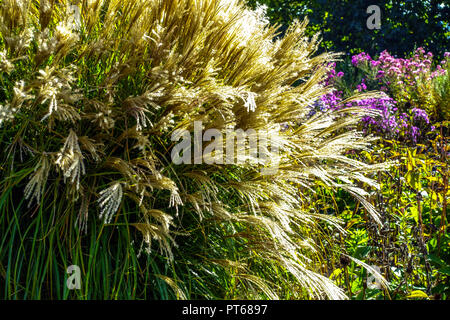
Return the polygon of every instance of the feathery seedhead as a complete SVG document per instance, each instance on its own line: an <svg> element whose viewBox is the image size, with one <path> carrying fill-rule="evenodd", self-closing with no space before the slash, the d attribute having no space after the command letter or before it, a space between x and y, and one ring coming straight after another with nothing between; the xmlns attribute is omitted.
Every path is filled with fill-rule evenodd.
<svg viewBox="0 0 450 320"><path fill-rule="evenodd" d="M110 223L113 217L117 212L121 204L123 194L122 183L116 181L112 186L100 192L100 196L98 200L98 203L100 207L100 213L99 218L106 224Z"/></svg>
<svg viewBox="0 0 450 320"><path fill-rule="evenodd" d="M0 71L3 72L10 73L14 70L14 66L12 62L8 60L7 56L7 52L6 50L2 50L1 52L0 50Z"/></svg>
<svg viewBox="0 0 450 320"><path fill-rule="evenodd" d="M69 177L71 184L75 184L77 191L80 187L80 177L85 174L84 157L78 143L78 138L75 132L71 128L69 135L66 139L64 145L57 155L57 160L56 158L55 164L59 166L63 173L65 181Z"/></svg>
<svg viewBox="0 0 450 320"><path fill-rule="evenodd" d="M11 108L11 106L9 105L1 105L0 103L0 127L1 127L3 123L8 122L14 119L17 109L15 108Z"/></svg>
<svg viewBox="0 0 450 320"><path fill-rule="evenodd" d="M39 162L35 168L34 174L27 185L24 190L25 199L29 200L29 205L30 207L34 198L36 200L37 204L41 204L41 199L44 193L45 185L47 181L50 169L50 162L47 155L43 154L40 159Z"/></svg>

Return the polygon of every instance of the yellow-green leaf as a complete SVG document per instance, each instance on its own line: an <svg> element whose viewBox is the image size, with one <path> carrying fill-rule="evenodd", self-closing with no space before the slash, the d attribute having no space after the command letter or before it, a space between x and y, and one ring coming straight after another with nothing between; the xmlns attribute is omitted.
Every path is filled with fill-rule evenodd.
<svg viewBox="0 0 450 320"><path fill-rule="evenodd" d="M416 291L412 291L408 297L409 298L424 298L428 299L429 298L427 294L424 292L420 290L414 290Z"/></svg>

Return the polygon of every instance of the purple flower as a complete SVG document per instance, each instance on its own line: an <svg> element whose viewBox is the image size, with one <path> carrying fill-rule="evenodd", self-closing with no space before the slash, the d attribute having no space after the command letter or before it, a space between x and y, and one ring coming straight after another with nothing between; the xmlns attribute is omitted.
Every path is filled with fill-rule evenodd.
<svg viewBox="0 0 450 320"><path fill-rule="evenodd" d="M420 129L417 127L413 126L411 130L411 137L414 143L417 143L418 138L420 135Z"/></svg>
<svg viewBox="0 0 450 320"><path fill-rule="evenodd" d="M370 56L364 52L361 53L352 57L352 64L355 66L357 66L363 62L367 61L371 61L372 60Z"/></svg>
<svg viewBox="0 0 450 320"><path fill-rule="evenodd" d="M414 108L410 111L412 111L413 115L415 121L420 121L422 120L426 122L426 124L430 124L429 116L428 115L425 110L423 110L418 108Z"/></svg>
<svg viewBox="0 0 450 320"><path fill-rule="evenodd" d="M379 70L381 71L378 71L377 77L378 79L383 77L384 75L385 77L385 71Z"/></svg>

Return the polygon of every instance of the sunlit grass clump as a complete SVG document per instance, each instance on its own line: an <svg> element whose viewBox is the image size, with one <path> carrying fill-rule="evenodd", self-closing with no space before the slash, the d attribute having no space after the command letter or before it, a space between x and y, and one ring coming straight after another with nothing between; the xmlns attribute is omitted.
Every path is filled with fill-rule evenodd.
<svg viewBox="0 0 450 320"><path fill-rule="evenodd" d="M374 219L379 220L376 211L365 199L367 194L360 186L378 186L366 176L378 169L345 157L347 151L367 148L371 140L352 128L365 114L360 109L344 110L309 118L310 105L330 89L322 86L332 54L313 56L319 41L304 36L305 23L295 23L282 38L275 39L276 28L268 26L263 10L250 11L238 0L123 0L45 1L5 0L0 3L0 149L0 290L5 298L279 298L345 298L344 292L328 279L323 250L332 248L337 238L324 236L340 229L339 221L316 210L302 191L319 184L332 188L342 188L362 202ZM269 131L280 150L279 155L268 153L279 166L278 172L272 176L261 175L262 163L251 159L234 165L174 165L171 160L172 134L177 129L193 130L194 121L201 121L205 129L215 128L223 132L236 129ZM82 290L69 292L65 285L66 267L73 264L80 265L82 274Z"/></svg>

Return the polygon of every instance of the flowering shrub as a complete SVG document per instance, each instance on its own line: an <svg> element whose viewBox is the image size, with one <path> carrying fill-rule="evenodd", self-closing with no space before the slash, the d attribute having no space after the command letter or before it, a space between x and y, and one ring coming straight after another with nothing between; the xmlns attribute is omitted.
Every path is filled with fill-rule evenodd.
<svg viewBox="0 0 450 320"><path fill-rule="evenodd" d="M373 59L365 52L352 56L351 63L358 75L357 84L352 90L351 86L343 80L345 76L344 71L337 72L335 64L329 64L330 70L324 85L335 85L337 89L323 96L318 104L320 111L339 109L356 106L379 110L382 115L378 118L367 116L361 122L367 132L377 133L389 138L394 138L413 143L417 143L424 139L425 134L436 129L431 123L431 119L438 121L445 117L447 110L440 110L439 105L436 101L435 89L436 83L448 77L448 69L450 65L450 52L445 53L445 60L437 64L433 63L433 56L431 52L425 53L424 48L418 48L410 59L406 59L394 57L384 50L377 59ZM368 92L370 90L378 90L387 94L383 97L363 99L349 103L343 103L349 92L356 91L362 93Z"/></svg>

